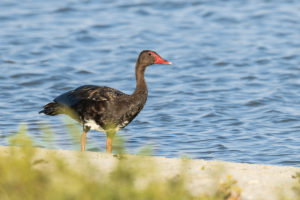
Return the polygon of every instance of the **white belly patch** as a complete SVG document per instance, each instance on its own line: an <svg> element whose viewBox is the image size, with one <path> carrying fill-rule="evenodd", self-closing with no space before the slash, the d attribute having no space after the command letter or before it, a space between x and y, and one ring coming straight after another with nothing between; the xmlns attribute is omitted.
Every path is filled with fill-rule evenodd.
<svg viewBox="0 0 300 200"><path fill-rule="evenodd" d="M105 132L110 130L106 130L106 131L99 125L93 120L91 119L87 120L86 120L84 124L85 126L90 127L91 130L95 130ZM112 131L118 131L120 128L121 127L117 127Z"/></svg>
<svg viewBox="0 0 300 200"><path fill-rule="evenodd" d="M90 127L91 131L92 130L104 131L104 129L93 120L89 119L90 120L86 120L84 124L86 126Z"/></svg>

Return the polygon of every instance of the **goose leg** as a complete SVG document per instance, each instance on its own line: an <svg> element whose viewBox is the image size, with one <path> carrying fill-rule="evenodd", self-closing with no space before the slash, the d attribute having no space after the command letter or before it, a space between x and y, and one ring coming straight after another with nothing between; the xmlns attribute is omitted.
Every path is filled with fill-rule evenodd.
<svg viewBox="0 0 300 200"><path fill-rule="evenodd" d="M107 153L111 153L112 151L112 138L111 137L107 137L106 146L106 151Z"/></svg>
<svg viewBox="0 0 300 200"><path fill-rule="evenodd" d="M81 136L81 151L84 152L85 151L86 137L87 131L83 131L82 135Z"/></svg>
<svg viewBox="0 0 300 200"><path fill-rule="evenodd" d="M81 151L84 152L85 151L86 137L87 132L91 129L89 127L85 127L84 125L83 130L81 137Z"/></svg>
<svg viewBox="0 0 300 200"><path fill-rule="evenodd" d="M107 153L111 153L112 151L112 141L115 134L115 132L107 132L107 136L106 147L106 151Z"/></svg>

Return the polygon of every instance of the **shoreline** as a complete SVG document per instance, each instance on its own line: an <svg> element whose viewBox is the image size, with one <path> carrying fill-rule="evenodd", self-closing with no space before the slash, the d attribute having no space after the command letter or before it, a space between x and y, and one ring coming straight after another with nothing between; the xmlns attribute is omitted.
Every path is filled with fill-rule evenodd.
<svg viewBox="0 0 300 200"><path fill-rule="evenodd" d="M187 188L192 194L199 195L208 191L214 190L215 185L220 183L220 181L230 178L237 181L237 185L241 188L241 198L244 200L252 200L267 199L278 200L282 198L283 196L292 199L295 194L293 193L292 186L296 183L296 179L292 178L296 173L300 171L300 167L284 166L280 166L257 164L238 163L214 160L213 161L184 159L186 164L184 168L184 173L188 181L186 185ZM37 148L36 147L37 153L34 160L42 160L50 155L58 156L64 159L67 164L71 165L77 162L85 159L104 172L109 172L116 164L118 160L117 158L110 154L95 152L82 152L70 150L60 150ZM139 158L144 159L143 162L149 161L157 169L155 175L161 179L165 179L178 176L182 171L183 159L177 158L170 158L150 156L125 155L125 159L134 159ZM0 146L0 154L3 155L8 154L11 147L5 146ZM48 162L45 162L46 167L50 165Z"/></svg>

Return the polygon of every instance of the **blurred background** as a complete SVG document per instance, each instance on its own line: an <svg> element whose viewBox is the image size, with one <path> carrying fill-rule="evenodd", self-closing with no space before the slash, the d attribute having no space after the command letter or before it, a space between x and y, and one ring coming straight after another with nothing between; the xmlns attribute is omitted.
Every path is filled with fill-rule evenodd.
<svg viewBox="0 0 300 200"><path fill-rule="evenodd" d="M296 0L225 0L221 1L201 0L184 1L180 0L135 0L130 1L114 0L105 1L87 0L44 1L40 0L0 0L0 7L0 139L0 145L7 145L8 138L14 135L21 123L27 123L30 136L34 138L37 146L46 147L40 128L40 123L48 123L54 133L54 148L65 149L75 149L61 117L53 117L37 114L43 105L53 100L57 95L85 84L103 85L115 88L129 94L135 89L134 66L139 53L144 49L150 49L157 52L164 58L172 62L171 66L158 65L147 67L146 76L149 92L148 100L143 110L133 122L119 133L125 140L128 153L137 153L142 146L152 145L154 155L170 157L187 156L193 158L210 160L214 159L239 162L300 166L300 2ZM93 151L105 151L105 134L95 131L89 131L86 150Z"/></svg>

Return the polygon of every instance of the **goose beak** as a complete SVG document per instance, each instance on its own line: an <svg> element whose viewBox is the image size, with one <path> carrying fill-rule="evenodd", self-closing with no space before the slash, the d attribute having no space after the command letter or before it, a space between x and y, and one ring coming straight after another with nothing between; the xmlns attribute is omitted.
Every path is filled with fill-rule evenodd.
<svg viewBox="0 0 300 200"><path fill-rule="evenodd" d="M166 64L170 65L173 63L164 59L159 56L157 56L155 62L153 63L158 64Z"/></svg>
<svg viewBox="0 0 300 200"><path fill-rule="evenodd" d="M154 58L155 59L154 64L167 64L171 65L172 63L171 62L164 59L155 52L154 51L150 51L150 52Z"/></svg>

